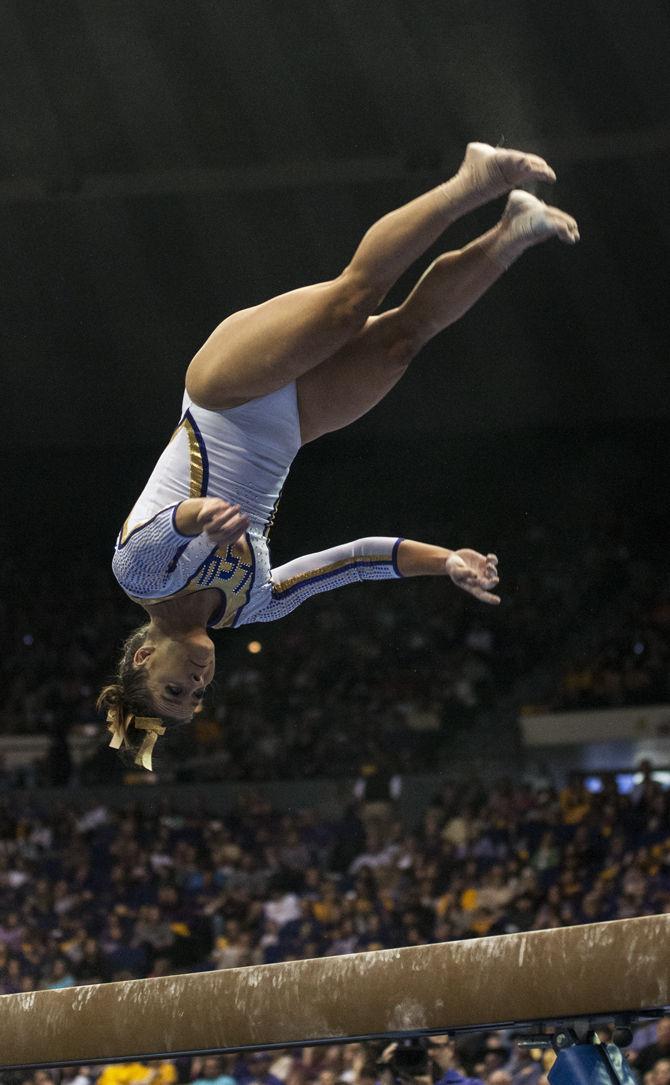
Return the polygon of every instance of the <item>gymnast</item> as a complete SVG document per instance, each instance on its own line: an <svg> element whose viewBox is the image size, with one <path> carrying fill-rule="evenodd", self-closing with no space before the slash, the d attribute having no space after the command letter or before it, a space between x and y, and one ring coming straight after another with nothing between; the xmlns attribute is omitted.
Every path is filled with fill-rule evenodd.
<svg viewBox="0 0 670 1085"><path fill-rule="evenodd" d="M214 674L214 648L209 631L282 618L313 594L360 580L432 575L444 576L483 603L499 604L497 556L394 538L365 538L271 568L267 540L288 468L301 446L358 419L386 396L427 341L460 318L526 249L554 236L570 245L580 238L575 220L515 186L530 182L554 182L555 172L537 155L471 142L456 176L380 219L365 234L348 266L333 280L303 287L226 317L188 365L180 421L116 540L112 569L123 591L146 611L149 619L125 641L115 681L102 690L97 705L106 712L113 747L132 750L136 763L150 769L153 745L168 723L190 720ZM502 218L492 229L463 248L438 256L400 307L375 313L392 285L455 219L509 192Z"/></svg>

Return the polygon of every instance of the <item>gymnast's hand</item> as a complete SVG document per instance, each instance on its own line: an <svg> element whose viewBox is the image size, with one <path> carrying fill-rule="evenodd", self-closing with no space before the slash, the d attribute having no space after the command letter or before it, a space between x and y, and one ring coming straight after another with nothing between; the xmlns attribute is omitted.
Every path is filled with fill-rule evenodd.
<svg viewBox="0 0 670 1085"><path fill-rule="evenodd" d="M204 532L218 545L236 543L244 534L249 526L249 521L246 515L240 511L240 505L231 505L223 499L213 497L202 499L201 507L196 516L199 531Z"/></svg>
<svg viewBox="0 0 670 1085"><path fill-rule="evenodd" d="M495 554L482 555L472 549L462 549L452 552L446 563L446 571L456 586L469 593L482 602L495 605L499 604L501 600L499 596L492 593L491 589L495 588L499 581L497 568L498 560Z"/></svg>

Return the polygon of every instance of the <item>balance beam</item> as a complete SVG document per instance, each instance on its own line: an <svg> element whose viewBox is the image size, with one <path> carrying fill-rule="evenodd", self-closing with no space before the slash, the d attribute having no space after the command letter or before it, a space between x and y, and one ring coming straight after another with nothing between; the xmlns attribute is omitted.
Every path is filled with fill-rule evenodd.
<svg viewBox="0 0 670 1085"><path fill-rule="evenodd" d="M615 1015L656 1016L670 1008L670 914L604 923L218 971L0 996L0 1062L4 1068L45 1067L308 1045L366 1039L417 1036L440 1032L541 1024L583 1018L611 1020Z"/></svg>

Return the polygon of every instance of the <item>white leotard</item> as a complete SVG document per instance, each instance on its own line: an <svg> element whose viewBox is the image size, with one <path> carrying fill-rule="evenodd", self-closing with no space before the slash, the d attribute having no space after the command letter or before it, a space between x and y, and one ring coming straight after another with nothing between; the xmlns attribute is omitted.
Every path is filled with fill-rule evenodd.
<svg viewBox="0 0 670 1085"><path fill-rule="evenodd" d="M271 570L267 540L286 476L301 443L296 388L294 382L273 393L227 410L209 410L195 405L185 393L179 423L117 538L113 562L114 573L123 590L138 603L147 603L207 588L218 588L222 603L208 624L213 628L273 620L288 613L310 595L362 579L381 579L399 576L396 557L400 540L393 538L364 539L300 558ZM175 512L181 500L213 495L240 506L250 519L250 528L243 539L231 546L217 547L206 534L184 536L176 529Z"/></svg>

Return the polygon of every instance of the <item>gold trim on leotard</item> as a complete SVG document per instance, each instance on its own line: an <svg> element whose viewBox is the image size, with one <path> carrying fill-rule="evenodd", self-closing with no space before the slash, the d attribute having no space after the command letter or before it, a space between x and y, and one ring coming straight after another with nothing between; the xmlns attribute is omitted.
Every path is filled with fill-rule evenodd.
<svg viewBox="0 0 670 1085"><path fill-rule="evenodd" d="M280 583L272 583L272 593L276 596L292 589L297 585L330 575L345 567L375 564L390 564L389 554L378 554L376 555L363 555L359 557L348 557L318 568L309 570Z"/></svg>
<svg viewBox="0 0 670 1085"><path fill-rule="evenodd" d="M170 437L169 445L173 442L181 430L185 431L189 446L189 497L194 498L205 496L203 450L202 438L195 428L190 418L186 414ZM121 529L120 542L124 546L130 533L128 516ZM134 526L132 531L138 530L146 524L148 520Z"/></svg>
<svg viewBox="0 0 670 1085"><path fill-rule="evenodd" d="M189 496L192 498L204 496L203 487L204 470L203 465L203 456L200 435L196 431L192 422L186 415L172 434L171 441L176 437L179 431L183 428L186 432L189 444L190 473L189 482Z"/></svg>

